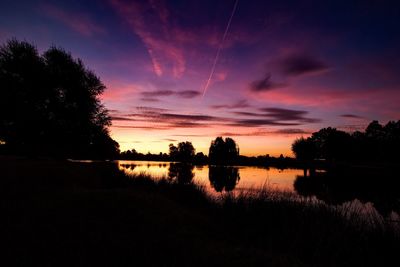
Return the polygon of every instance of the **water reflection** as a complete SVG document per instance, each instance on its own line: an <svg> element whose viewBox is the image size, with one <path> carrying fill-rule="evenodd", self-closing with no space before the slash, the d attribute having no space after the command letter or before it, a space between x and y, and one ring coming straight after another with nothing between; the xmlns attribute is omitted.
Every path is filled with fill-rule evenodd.
<svg viewBox="0 0 400 267"><path fill-rule="evenodd" d="M193 173L194 166L190 164L182 163L170 163L170 165L168 171L168 178L171 180L175 181L180 184L187 184L191 183L194 177L194 171Z"/></svg>
<svg viewBox="0 0 400 267"><path fill-rule="evenodd" d="M134 164L124 164L122 163L118 165L126 169L133 171L136 167L138 165Z"/></svg>
<svg viewBox="0 0 400 267"><path fill-rule="evenodd" d="M400 211L400 192L399 188L400 182L395 175L394 170L387 170L380 168L338 168L320 172L312 171L303 175L298 175L294 182L294 188L297 193L302 196L315 196L319 199L329 204L335 205L350 201L357 199L363 202L372 202L377 210L384 215L388 215L392 210Z"/></svg>
<svg viewBox="0 0 400 267"><path fill-rule="evenodd" d="M120 170L136 175L144 173L153 176L155 179L166 178L183 184L193 182L203 185L209 193L224 192L234 190L243 190L260 188L266 185L277 190L294 191L293 187L293 183L297 175L301 175L304 171L297 169L284 169L257 167L222 167L203 165L195 165L165 162L139 161L119 161Z"/></svg>
<svg viewBox="0 0 400 267"><path fill-rule="evenodd" d="M329 204L336 205L357 199L363 202L372 202L377 210L382 214L389 214L392 210L400 212L400 180L395 170L388 170L381 168L336 168L325 171L311 170L266 168L250 167L195 166L188 164L161 162L119 161L120 168L129 173L136 174L146 173L158 179L164 177L180 184L196 183L203 185L206 191L213 194L230 191L252 190L266 186L273 190L291 191L305 197L315 197Z"/></svg>
<svg viewBox="0 0 400 267"><path fill-rule="evenodd" d="M239 169L237 167L219 166L209 166L209 179L211 187L215 189L215 191L219 192L226 191L232 191L236 186L240 179L239 173Z"/></svg>

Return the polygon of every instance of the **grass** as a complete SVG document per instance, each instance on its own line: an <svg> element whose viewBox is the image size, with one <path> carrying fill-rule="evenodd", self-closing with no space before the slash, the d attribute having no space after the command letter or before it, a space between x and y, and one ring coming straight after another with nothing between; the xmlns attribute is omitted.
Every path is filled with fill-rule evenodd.
<svg viewBox="0 0 400 267"><path fill-rule="evenodd" d="M209 196L202 187L192 184L180 184L165 178L155 179L144 174L129 176L121 172L111 163L77 163L48 160L0 159L2 224L1 235L6 248L3 252L10 265L72 266L128 266L244 266L387 266L396 259L400 239L396 224L386 220L355 205L329 206L313 199L299 199L288 194L268 190L243 192L238 195L224 194L216 201Z"/></svg>

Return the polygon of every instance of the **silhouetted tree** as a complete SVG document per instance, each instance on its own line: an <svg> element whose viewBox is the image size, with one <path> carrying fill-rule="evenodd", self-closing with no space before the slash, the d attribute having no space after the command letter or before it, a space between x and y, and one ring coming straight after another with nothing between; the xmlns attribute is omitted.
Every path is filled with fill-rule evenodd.
<svg viewBox="0 0 400 267"><path fill-rule="evenodd" d="M104 91L105 87L98 77L84 66L81 60L75 60L70 54L59 48L52 47L41 56L32 44L12 40L0 47L0 139L4 140L9 148L15 152L36 154L55 155L66 157L114 157L119 153L118 144L109 135L108 131L111 121L107 111L101 103L98 97Z"/></svg>
<svg viewBox="0 0 400 267"><path fill-rule="evenodd" d="M169 156L171 160L177 160L178 155L179 151L178 153L178 148L174 145L172 144L173 143L169 144Z"/></svg>
<svg viewBox="0 0 400 267"><path fill-rule="evenodd" d="M196 153L196 154L194 158L194 162L197 164L203 164L207 163L208 159L209 158L205 155L204 154L203 152L200 152Z"/></svg>
<svg viewBox="0 0 400 267"><path fill-rule="evenodd" d="M312 138L306 138L301 137L301 138L295 140L293 144L292 145L292 150L298 160L312 160L316 158L317 152L316 144Z"/></svg>
<svg viewBox="0 0 400 267"><path fill-rule="evenodd" d="M312 138L317 148L318 157L329 160L334 160L347 159L350 155L349 156L351 142L351 138L349 134L345 132L338 130L334 128L328 127L329 128L324 128L319 131L312 134Z"/></svg>
<svg viewBox="0 0 400 267"><path fill-rule="evenodd" d="M221 137L217 137L216 139L212 141L209 150L209 159L211 163L218 164L228 164L233 163L238 159L239 153L239 148L234 140L228 137L224 139Z"/></svg>
<svg viewBox="0 0 400 267"><path fill-rule="evenodd" d="M195 155L195 150L191 142L189 142L185 141L187 142L182 142L178 143L178 160L184 162L191 162L193 159Z"/></svg>
<svg viewBox="0 0 400 267"><path fill-rule="evenodd" d="M331 161L337 160L344 161L398 161L400 158L400 121L389 121L384 127L377 121L372 121L367 127L365 132L357 131L351 134L330 127L322 129L312 134L312 136L306 139L301 138L294 141L292 145L292 150L298 159L315 158L322 158Z"/></svg>
<svg viewBox="0 0 400 267"><path fill-rule="evenodd" d="M195 150L191 142L181 142L177 144L179 145L177 146L176 146L172 144L169 145L169 155L171 160L174 160L184 162L189 162L193 161L195 154Z"/></svg>

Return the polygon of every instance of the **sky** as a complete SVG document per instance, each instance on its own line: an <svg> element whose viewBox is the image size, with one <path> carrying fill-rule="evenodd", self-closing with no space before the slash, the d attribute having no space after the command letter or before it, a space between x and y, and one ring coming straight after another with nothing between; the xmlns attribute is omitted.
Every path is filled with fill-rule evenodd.
<svg viewBox="0 0 400 267"><path fill-rule="evenodd" d="M400 3L395 1L277 1L255 0L157 0L35 1L1 0L0 5L0 44L14 38L34 43L41 53L51 46L63 47L76 58L81 58L87 67L98 75L107 88L101 98L112 118L111 135L120 145L121 150L134 149L143 153L167 152L169 143L191 141L198 152L207 153L211 140L218 136L231 137L238 142L242 155L291 155L292 140L329 126L348 131L363 130L370 121L378 120L382 123L400 118Z"/></svg>

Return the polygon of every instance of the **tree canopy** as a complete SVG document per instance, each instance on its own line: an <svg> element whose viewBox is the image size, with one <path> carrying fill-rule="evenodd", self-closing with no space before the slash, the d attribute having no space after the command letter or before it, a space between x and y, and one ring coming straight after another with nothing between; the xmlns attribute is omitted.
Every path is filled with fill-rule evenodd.
<svg viewBox="0 0 400 267"><path fill-rule="evenodd" d="M169 145L169 155L172 160L184 162L188 162L193 161L193 160L195 156L195 149L192 144L191 142L185 141L187 142L182 142L178 143L178 147L172 144Z"/></svg>
<svg viewBox="0 0 400 267"><path fill-rule="evenodd" d="M211 163L218 164L227 164L232 163L239 158L239 148L235 141L231 138L227 137L225 140L221 137L217 137L216 139L212 141L209 150L209 158Z"/></svg>
<svg viewBox="0 0 400 267"><path fill-rule="evenodd" d="M51 47L40 56L35 46L29 43L11 40L0 47L0 137L9 151L20 154L41 155L82 158L98 158L113 157L119 152L118 145L109 135L108 128L111 124L111 120L99 97L106 88L101 81L92 71L85 67L81 59L74 59L70 54L61 48Z"/></svg>

